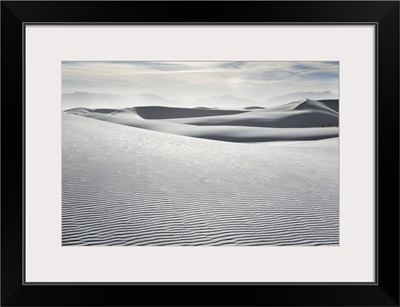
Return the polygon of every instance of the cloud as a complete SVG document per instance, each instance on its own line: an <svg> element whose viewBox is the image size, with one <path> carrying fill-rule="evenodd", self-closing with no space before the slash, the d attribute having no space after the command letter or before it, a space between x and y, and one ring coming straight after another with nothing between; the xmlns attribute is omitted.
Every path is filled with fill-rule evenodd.
<svg viewBox="0 0 400 307"><path fill-rule="evenodd" d="M177 71L182 70L182 71L190 69L190 67L183 62L181 63L156 62L152 62L144 61L146 62L136 61L131 62L125 61L115 61L110 63L117 65L121 64L122 65L129 65L135 67L144 67L150 69L162 71Z"/></svg>
<svg viewBox="0 0 400 307"><path fill-rule="evenodd" d="M235 95L258 101L264 101L267 97L275 96L297 91L312 91L329 90L333 92L338 92L339 62L332 62L310 61L305 62L289 61L282 62L270 61L249 61L204 62L200 61L185 62L123 61L102 62L96 61L67 61L62 63L63 92L85 91L126 95L146 93L150 93L174 100L193 100L210 96L225 95Z"/></svg>
<svg viewBox="0 0 400 307"><path fill-rule="evenodd" d="M323 71L319 72L313 72L304 74L303 77L307 79L321 80L322 78L323 80L330 79L334 79L332 80L338 79L339 75L338 76L338 72L328 71Z"/></svg>
<svg viewBox="0 0 400 307"><path fill-rule="evenodd" d="M246 64L242 61L238 61L234 62L223 62L219 65L221 68L232 69L240 69Z"/></svg>

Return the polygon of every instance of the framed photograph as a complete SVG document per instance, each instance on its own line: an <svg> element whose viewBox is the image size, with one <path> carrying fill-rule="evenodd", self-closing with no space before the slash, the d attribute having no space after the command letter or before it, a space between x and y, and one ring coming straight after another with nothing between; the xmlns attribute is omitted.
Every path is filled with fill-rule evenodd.
<svg viewBox="0 0 400 307"><path fill-rule="evenodd" d="M2 45L2 109L1 302L2 306L128 306L132 305L349 306L399 306L399 1L356 1L158 2L153 1L27 2L2 1L1 5Z"/></svg>

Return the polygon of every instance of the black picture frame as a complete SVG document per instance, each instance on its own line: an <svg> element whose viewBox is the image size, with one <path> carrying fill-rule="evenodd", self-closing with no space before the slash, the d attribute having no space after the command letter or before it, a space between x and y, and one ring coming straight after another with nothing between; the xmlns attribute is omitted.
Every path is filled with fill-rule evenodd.
<svg viewBox="0 0 400 307"><path fill-rule="evenodd" d="M2 1L1 6L1 202L1 306L155 306L195 306L207 305L226 306L399 306L399 1L295 1L216 2L96 1L81 2L75 1ZM367 284L337 283L333 284L237 283L228 284L208 283L174 284L26 284L23 277L24 259L23 255L24 247L23 235L24 223L24 138L24 25L28 23L59 24L80 23L99 24L108 23L193 24L275 24L372 24L376 26L376 180L376 282Z"/></svg>

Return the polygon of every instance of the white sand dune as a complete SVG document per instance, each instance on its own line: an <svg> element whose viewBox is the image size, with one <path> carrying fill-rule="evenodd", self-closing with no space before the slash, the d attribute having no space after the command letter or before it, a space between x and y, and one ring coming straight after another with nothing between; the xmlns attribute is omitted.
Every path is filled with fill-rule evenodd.
<svg viewBox="0 0 400 307"><path fill-rule="evenodd" d="M170 122L193 125L204 126L216 126L220 125L229 126L245 126L264 127L287 128L314 127L333 127L338 126L338 115L332 114L324 111L316 110L295 110L290 112L282 111L277 111L264 110L260 111L256 111L234 115L196 118L174 119L167 120Z"/></svg>
<svg viewBox="0 0 400 307"><path fill-rule="evenodd" d="M339 112L339 100L337 99L328 99L324 100L320 100L318 101L322 103L326 106L332 109L337 112Z"/></svg>
<svg viewBox="0 0 400 307"><path fill-rule="evenodd" d="M334 115L338 115L338 99L327 100L323 100L319 101L306 98L304 99L280 105L267 108L265 109L272 111L272 110L279 111L284 111L305 110L313 110L324 111Z"/></svg>
<svg viewBox="0 0 400 307"><path fill-rule="evenodd" d="M119 109L112 109L108 108L94 109L79 107L70 109L65 111L66 113L73 114L82 115L86 113L101 113L113 115L130 115L135 114L139 115L142 119L173 119L182 118L205 117L227 115L245 113L249 112L245 110L233 109L225 109L202 107L192 108L188 108L156 106L138 106L140 107L135 107Z"/></svg>
<svg viewBox="0 0 400 307"><path fill-rule="evenodd" d="M265 109L265 107L255 106L250 106L248 107L243 108L246 110L264 109Z"/></svg>
<svg viewBox="0 0 400 307"><path fill-rule="evenodd" d="M338 112L330 108L322 102L306 99L281 106L267 109L231 110L224 109L194 108L142 107L119 109L98 109L76 108L65 111L66 113L79 115L95 119L128 126L184 136L234 142L257 142L280 141L315 140L337 137L339 132L338 125Z"/></svg>
<svg viewBox="0 0 400 307"><path fill-rule="evenodd" d="M137 107L133 108L139 116L145 119L160 119L183 118L188 118L199 117L214 116L229 115L243 113L247 112L244 110L217 109L205 108L181 108L153 106L148 107Z"/></svg>
<svg viewBox="0 0 400 307"><path fill-rule="evenodd" d="M223 142L182 136L177 133L160 133L154 130L176 129L182 125L192 133L192 129L203 129L208 128L151 120L146 120L134 113L118 116L84 110L79 112L89 117L63 113L62 160L62 245L69 245L208 245L337 245L339 241L339 204L338 137L315 141L265 143L245 143ZM234 135L250 133L245 128L250 128L252 132L271 128L217 126L215 131L225 128L224 135L236 128ZM116 124L109 119L135 120L135 125ZM154 124L155 127L135 127L139 122ZM271 134L276 135L278 129L285 132L285 128L275 128ZM292 128L299 131L313 128ZM315 128L326 130L338 128Z"/></svg>
<svg viewBox="0 0 400 307"><path fill-rule="evenodd" d="M338 127L320 128L270 128L250 127L226 126L196 126L160 121L150 121L144 120L138 117L120 117L107 114L97 113L90 113L85 116L87 117L128 126L184 136L224 141L239 142L255 142L278 141L284 140L288 141L303 140L315 140L334 137L338 136Z"/></svg>

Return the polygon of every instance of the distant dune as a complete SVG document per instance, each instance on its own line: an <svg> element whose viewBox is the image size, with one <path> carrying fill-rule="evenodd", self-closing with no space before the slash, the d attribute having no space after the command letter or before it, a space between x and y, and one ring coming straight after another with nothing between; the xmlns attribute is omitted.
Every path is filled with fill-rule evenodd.
<svg viewBox="0 0 400 307"><path fill-rule="evenodd" d="M243 109L249 110L262 109L266 109L264 107L256 106L248 106L250 107L246 107Z"/></svg>
<svg viewBox="0 0 400 307"><path fill-rule="evenodd" d="M118 109L107 108L101 109L75 108L64 112L118 124L161 132L185 136L232 142L256 142L306 140L315 140L334 137L338 136L338 124L339 116L334 101L322 102L309 99L305 99L275 107L265 108L252 107L252 109L242 110L207 108L178 108L155 106L145 107L147 106Z"/></svg>
<svg viewBox="0 0 400 307"><path fill-rule="evenodd" d="M314 100L306 98L300 100L289 102L291 103L282 104L277 106L273 106L265 109L271 111L288 111L305 110L324 111L338 116L338 100Z"/></svg>
<svg viewBox="0 0 400 307"><path fill-rule="evenodd" d="M153 106L149 107L138 107L134 108L139 116L145 119L160 119L183 118L187 118L200 117L213 116L230 115L234 114L245 113L245 111L241 110L226 110L222 109L200 108L178 108L166 107Z"/></svg>
<svg viewBox="0 0 400 307"><path fill-rule="evenodd" d="M326 100L318 100L322 103L328 107L332 109L337 112L339 112L339 100L337 99L328 99Z"/></svg>
<svg viewBox="0 0 400 307"><path fill-rule="evenodd" d="M278 96L270 98L265 101L266 105L277 105L303 99L308 98L316 100L337 99L338 99L338 96L330 91L315 92L311 91L312 92L299 92L291 93L286 95Z"/></svg>
<svg viewBox="0 0 400 307"><path fill-rule="evenodd" d="M237 97L230 95L225 95L221 96L215 96L203 99L196 100L194 103L198 105L205 106L212 106L222 108L229 107L242 108L248 106L254 105L257 103L256 102L245 98Z"/></svg>
<svg viewBox="0 0 400 307"><path fill-rule="evenodd" d="M331 127L337 127L339 122L338 113L321 102L308 99L299 101L276 107L265 109L254 109L250 112L226 116L219 116L172 120L168 120L171 122L201 126L243 126L273 128L278 128Z"/></svg>

